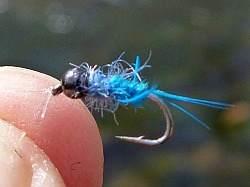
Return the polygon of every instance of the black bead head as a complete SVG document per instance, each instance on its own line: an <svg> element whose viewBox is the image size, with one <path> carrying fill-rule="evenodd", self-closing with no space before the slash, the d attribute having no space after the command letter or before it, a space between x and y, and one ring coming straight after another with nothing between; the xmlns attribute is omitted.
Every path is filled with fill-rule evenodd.
<svg viewBox="0 0 250 187"><path fill-rule="evenodd" d="M84 98L86 95L86 90L84 90L84 86L88 86L88 79L87 74L83 69L79 68L72 68L74 69L69 69L69 70L65 72L61 79L61 83L62 91L66 96L75 99L80 98Z"/></svg>

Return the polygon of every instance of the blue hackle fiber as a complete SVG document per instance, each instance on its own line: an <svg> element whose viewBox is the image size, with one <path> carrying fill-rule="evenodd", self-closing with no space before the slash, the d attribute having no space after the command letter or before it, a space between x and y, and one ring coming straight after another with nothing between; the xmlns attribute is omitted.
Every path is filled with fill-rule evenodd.
<svg viewBox="0 0 250 187"><path fill-rule="evenodd" d="M172 94L156 89L156 85L149 87L149 83L141 79L140 73L144 68L151 67L146 63L148 63L150 56L146 62L140 67L140 59L138 55L136 58L136 62L132 65L125 61L120 58L124 54L123 52L118 59L110 64L97 68L97 66L92 67L85 63L81 64L80 67L86 69L89 76L88 82L88 86L83 88L86 92L86 97L84 100L85 104L92 109L101 110L107 110L113 112L117 109L120 103L125 105L132 104L136 107L140 107L142 103L150 94L154 94L161 98L165 103L170 105L178 109L186 114L207 128L209 128L206 124L189 112L180 106L174 103L174 101L178 101L201 105L208 107L216 108L221 109L225 109L233 105L218 102L198 99L176 95ZM125 64L126 68L123 68Z"/></svg>

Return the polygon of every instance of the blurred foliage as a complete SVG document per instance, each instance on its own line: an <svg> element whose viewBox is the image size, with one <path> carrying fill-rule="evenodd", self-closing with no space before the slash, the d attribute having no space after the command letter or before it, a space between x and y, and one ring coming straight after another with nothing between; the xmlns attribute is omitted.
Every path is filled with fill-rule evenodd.
<svg viewBox="0 0 250 187"><path fill-rule="evenodd" d="M104 143L105 161L104 186L108 187L127 186L133 187L162 186L250 186L250 101L250 65L249 61L250 57L250 24L250 1L246 0L232 1L186 1L118 0L70 1L0 0L0 36L1 40L0 51L0 65L20 66L46 73L59 79L63 72L69 68L68 62L78 64L85 60L91 64L102 65L114 61L124 50L126 53L123 58L132 63L136 55L140 55L142 60L146 60L151 49L153 54L150 63L153 68L145 70L144 75L148 81L157 83L160 89L178 94L236 104L234 108L225 111L221 111L197 106L184 106L212 127L211 131L206 130L184 114L175 110L173 112L176 126L173 138L166 144L159 147L149 148L120 142L114 139L113 135L141 135L145 133L148 137L152 137L163 132L162 122L164 120L159 110L155 110L155 106L145 103L144 110L125 109L121 107L117 112L117 116L120 126L116 126L112 116L108 113L102 119L97 113L96 117Z"/></svg>

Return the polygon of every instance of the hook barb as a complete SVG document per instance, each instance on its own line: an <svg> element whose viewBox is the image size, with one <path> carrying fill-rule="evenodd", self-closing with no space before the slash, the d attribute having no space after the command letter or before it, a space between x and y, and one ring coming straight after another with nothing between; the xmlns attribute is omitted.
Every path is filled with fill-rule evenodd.
<svg viewBox="0 0 250 187"><path fill-rule="evenodd" d="M144 139L144 136L135 137L121 136L117 136L115 137L121 140L126 141L133 143L139 144L147 146L156 146L164 143L172 136L174 127L174 124L170 110L168 108L162 99L156 95L152 93L147 97L151 100L151 101L157 104L161 109L164 115L166 122L166 129L163 135L159 138L154 140L155 139Z"/></svg>

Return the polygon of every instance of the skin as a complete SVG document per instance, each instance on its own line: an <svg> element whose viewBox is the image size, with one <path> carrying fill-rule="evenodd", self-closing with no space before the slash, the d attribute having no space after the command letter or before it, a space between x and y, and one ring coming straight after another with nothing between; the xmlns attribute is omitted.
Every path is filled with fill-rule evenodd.
<svg viewBox="0 0 250 187"><path fill-rule="evenodd" d="M76 186L97 187L102 185L103 175L103 151L101 138L96 124L91 114L81 101L68 98L62 94L58 96L52 96L47 107L44 119L40 116L44 107L49 94L40 90L57 85L59 81L51 77L41 73L21 68L13 67L0 67L0 162L1 166L0 177L0 186Z"/></svg>

